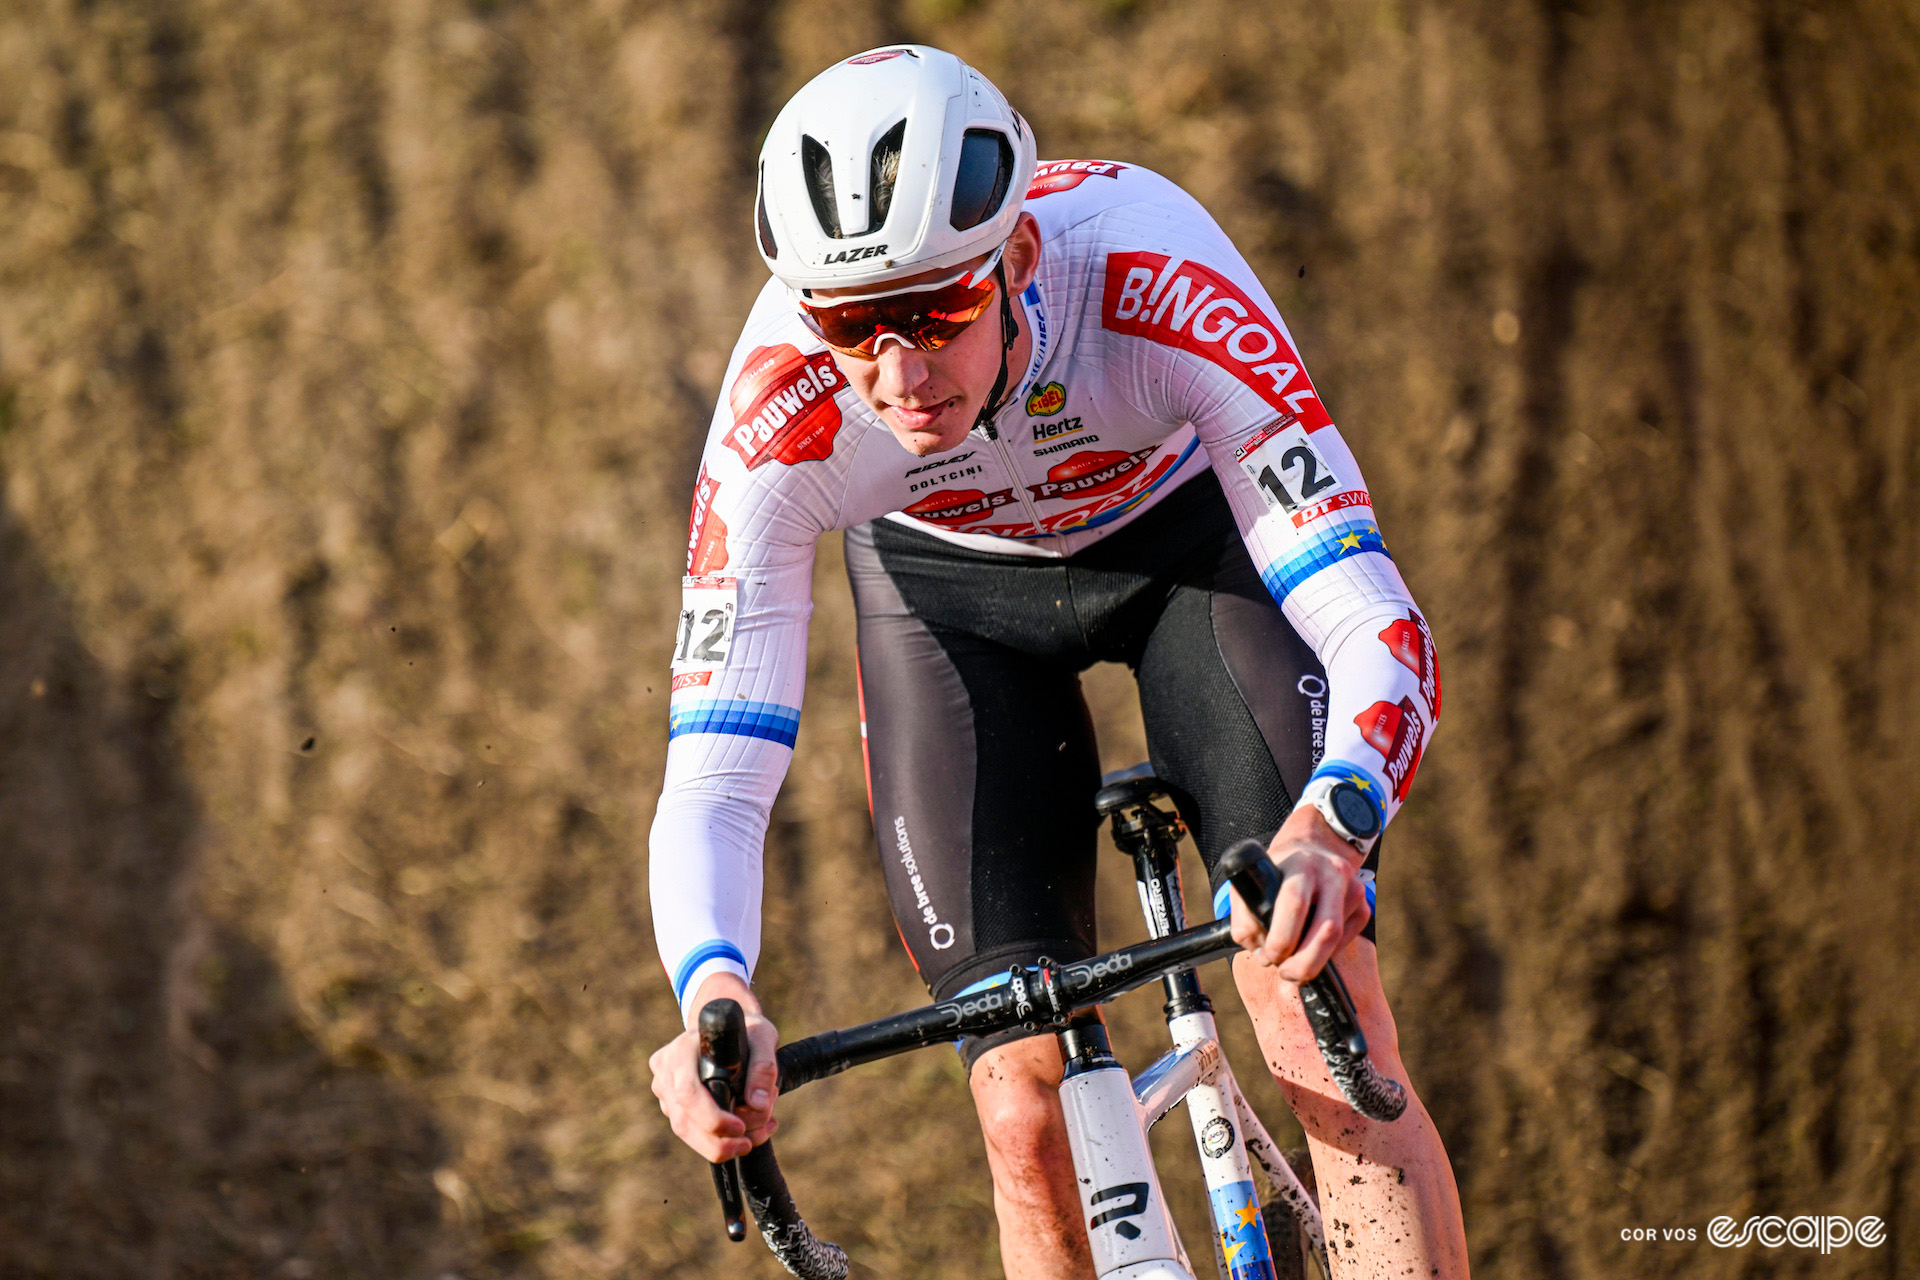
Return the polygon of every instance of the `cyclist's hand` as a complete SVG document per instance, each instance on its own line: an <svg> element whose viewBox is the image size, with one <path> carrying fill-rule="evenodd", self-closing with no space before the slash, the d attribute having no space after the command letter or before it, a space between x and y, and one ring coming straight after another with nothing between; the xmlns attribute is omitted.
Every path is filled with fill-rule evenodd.
<svg viewBox="0 0 1920 1280"><path fill-rule="evenodd" d="M717 974L702 983L693 1008L697 1011L710 1000L726 997L739 1001L745 1010L750 1053L745 1102L733 1113L722 1112L698 1077L699 1041L697 1030L687 1030L651 1055L652 1090L677 1137L711 1163L734 1159L763 1143L778 1130L772 1113L777 1090L777 1028L763 1016L748 986L732 974Z"/></svg>
<svg viewBox="0 0 1920 1280"><path fill-rule="evenodd" d="M1266 966L1277 967L1281 978L1294 984L1311 980L1346 943L1361 933L1372 913L1357 873L1364 857L1336 833L1317 810L1309 807L1294 812L1276 835L1267 852L1284 877L1270 929L1264 930L1236 891L1232 895L1232 937ZM1300 934L1311 916L1304 939Z"/></svg>

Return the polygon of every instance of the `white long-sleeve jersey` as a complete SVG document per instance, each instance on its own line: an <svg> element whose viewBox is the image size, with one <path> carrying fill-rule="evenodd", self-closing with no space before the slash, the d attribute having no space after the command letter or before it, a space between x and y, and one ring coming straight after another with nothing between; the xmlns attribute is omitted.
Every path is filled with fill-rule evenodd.
<svg viewBox="0 0 1920 1280"><path fill-rule="evenodd" d="M1360 469L1330 420L1266 291L1208 213L1173 183L1136 165L1065 160L1042 165L1027 199L1043 240L1038 279L1020 298L1034 340L1032 356L990 439L976 430L956 450L926 459L909 454L853 391L776 280L761 292L730 361L696 483L681 620L674 656L666 779L651 834L651 892L657 944L683 1010L706 975L725 969L748 979L759 949L763 843L772 803L789 764L802 704L813 551L821 534L885 516L963 546L1015 555L1067 557L1121 528L1204 468L1215 471L1265 585L1326 667L1329 687L1323 757L1300 803L1347 779L1374 801L1383 828L1403 802L1440 709L1441 693L1432 638L1385 546Z"/></svg>

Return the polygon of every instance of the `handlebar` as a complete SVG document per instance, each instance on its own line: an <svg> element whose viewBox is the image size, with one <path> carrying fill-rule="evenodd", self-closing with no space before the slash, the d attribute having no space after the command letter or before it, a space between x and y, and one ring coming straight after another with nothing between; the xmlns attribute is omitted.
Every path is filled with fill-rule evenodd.
<svg viewBox="0 0 1920 1280"><path fill-rule="evenodd" d="M804 1280L847 1280L849 1258L838 1246L819 1240L804 1221L793 1200L775 1156L771 1139L736 1160L713 1165L714 1177L726 1218L728 1237L736 1243L744 1239L741 1203L744 1198L770 1251L790 1273ZM723 1110L731 1110L744 1091L749 1050L744 1013L737 1001L722 998L708 1003L699 1016L700 1048L699 1075Z"/></svg>
<svg viewBox="0 0 1920 1280"><path fill-rule="evenodd" d="M779 1094L854 1066L934 1044L1016 1028L1059 1029L1074 1015L1173 973L1227 957L1239 950L1226 919L1063 966L1044 959L1035 965L1011 967L1007 983L843 1030L823 1032L778 1048ZM845 1252L814 1237L795 1207L768 1141L731 1165L715 1166L715 1176L733 1240L739 1201L729 1202L723 1170L737 1177L766 1242L790 1273L805 1280L844 1280L848 1266ZM1406 1093L1398 1083L1382 1076L1368 1058L1368 1047L1343 982L1330 962L1316 978L1300 985L1302 1003L1331 1077L1354 1109L1378 1122L1396 1120L1406 1107ZM1218 867L1264 925L1270 924L1282 880L1260 841L1248 839L1229 849ZM741 1088L744 1084L745 1044L744 1015L735 1001L719 999L703 1009L701 1079L710 1083L728 1070L716 1061L709 1076L707 1020L715 1016L713 1042L725 1056L736 1025Z"/></svg>

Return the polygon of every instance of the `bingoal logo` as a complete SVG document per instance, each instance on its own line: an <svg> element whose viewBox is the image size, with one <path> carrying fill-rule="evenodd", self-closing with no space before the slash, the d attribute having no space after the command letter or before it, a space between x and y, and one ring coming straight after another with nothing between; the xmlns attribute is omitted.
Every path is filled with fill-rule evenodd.
<svg viewBox="0 0 1920 1280"><path fill-rule="evenodd" d="M1308 433L1331 424L1297 356L1275 320L1227 278L1195 261L1146 252L1117 252L1107 257L1102 314L1104 328L1194 353L1226 370L1277 410L1297 416Z"/></svg>

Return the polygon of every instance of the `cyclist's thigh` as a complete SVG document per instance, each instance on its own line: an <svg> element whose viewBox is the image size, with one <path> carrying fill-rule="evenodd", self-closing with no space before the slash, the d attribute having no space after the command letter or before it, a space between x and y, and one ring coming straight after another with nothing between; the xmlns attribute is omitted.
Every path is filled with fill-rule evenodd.
<svg viewBox="0 0 1920 1280"><path fill-rule="evenodd" d="M1137 669L1145 728L1155 771L1173 787L1210 874L1225 850L1242 838L1270 839L1286 817L1323 751L1329 691L1321 663L1267 592L1238 537L1222 537L1218 557L1175 586L1145 645ZM1376 868L1378 845L1364 866ZM1371 919L1363 936L1374 937Z"/></svg>
<svg viewBox="0 0 1920 1280"><path fill-rule="evenodd" d="M1039 658L966 631L936 625L907 603L864 529L847 535L847 562L855 597L870 796L882 865L899 931L927 988L941 999L1042 955L1074 960L1094 953L1095 822L1089 799L1099 780L1092 728L1074 669L1057 658ZM970 1063L981 1046L968 1045Z"/></svg>

